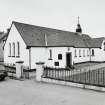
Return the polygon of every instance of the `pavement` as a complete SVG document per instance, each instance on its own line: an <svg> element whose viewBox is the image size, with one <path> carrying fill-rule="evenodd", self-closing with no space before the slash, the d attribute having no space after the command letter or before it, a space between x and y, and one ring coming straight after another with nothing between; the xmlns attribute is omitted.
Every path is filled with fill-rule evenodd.
<svg viewBox="0 0 105 105"><path fill-rule="evenodd" d="M7 78L5 79L7 80L0 82L0 105L105 105L105 93L103 92L98 92L96 91L83 89L74 87L58 85L54 84L42 83L41 81L40 83L35 81L35 79L25 80L24 81L14 80Z"/></svg>

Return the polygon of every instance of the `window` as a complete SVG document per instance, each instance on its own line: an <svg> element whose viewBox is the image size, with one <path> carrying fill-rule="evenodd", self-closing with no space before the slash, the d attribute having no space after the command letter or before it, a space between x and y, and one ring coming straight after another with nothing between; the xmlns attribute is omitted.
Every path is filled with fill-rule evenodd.
<svg viewBox="0 0 105 105"><path fill-rule="evenodd" d="M17 44L17 57L20 57L20 45L18 41Z"/></svg>
<svg viewBox="0 0 105 105"><path fill-rule="evenodd" d="M79 49L79 57L81 57L81 49Z"/></svg>
<svg viewBox="0 0 105 105"><path fill-rule="evenodd" d="M87 50L87 56L89 56L89 50Z"/></svg>
<svg viewBox="0 0 105 105"><path fill-rule="evenodd" d="M62 54L58 54L58 59L61 60L62 60Z"/></svg>
<svg viewBox="0 0 105 105"><path fill-rule="evenodd" d="M9 43L9 58L11 55L11 43Z"/></svg>
<svg viewBox="0 0 105 105"><path fill-rule="evenodd" d="M94 56L94 49L92 49L92 56Z"/></svg>
<svg viewBox="0 0 105 105"><path fill-rule="evenodd" d="M56 66L59 66L59 62L54 62L55 67Z"/></svg>
<svg viewBox="0 0 105 105"><path fill-rule="evenodd" d="M75 52L73 53L75 53L75 57L77 57L77 50L75 48Z"/></svg>
<svg viewBox="0 0 105 105"><path fill-rule="evenodd" d="M83 51L83 57L85 57L85 48Z"/></svg>
<svg viewBox="0 0 105 105"><path fill-rule="evenodd" d="M15 57L15 43L13 43L13 52L12 56Z"/></svg>
<svg viewBox="0 0 105 105"><path fill-rule="evenodd" d="M52 60L52 50L51 49L49 50L50 56L49 60Z"/></svg>

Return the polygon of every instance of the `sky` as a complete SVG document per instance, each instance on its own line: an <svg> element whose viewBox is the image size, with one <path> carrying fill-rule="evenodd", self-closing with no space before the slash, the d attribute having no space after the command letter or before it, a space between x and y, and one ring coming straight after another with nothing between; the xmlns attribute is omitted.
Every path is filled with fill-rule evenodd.
<svg viewBox="0 0 105 105"><path fill-rule="evenodd" d="M74 32L75 32L76 27L78 20L78 15L80 18L80 23L84 34L88 34L92 37L105 37L105 0L0 0L0 31L4 31L11 26L12 21L15 21L30 24L41 26L58 29Z"/></svg>

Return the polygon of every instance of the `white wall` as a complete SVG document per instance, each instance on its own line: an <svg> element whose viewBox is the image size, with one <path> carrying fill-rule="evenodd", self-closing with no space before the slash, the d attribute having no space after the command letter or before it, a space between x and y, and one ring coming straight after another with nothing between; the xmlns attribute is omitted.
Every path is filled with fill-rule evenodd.
<svg viewBox="0 0 105 105"><path fill-rule="evenodd" d="M51 47L47 48L39 47L32 47L31 50L31 67L32 69L36 67L36 64L34 63L41 61L41 62L45 62L45 64L46 66L55 67L54 63L57 62L59 62L59 66L55 66L58 67L64 67L62 68L66 67L66 53L71 52L72 56L72 64L75 63L86 62L90 60L90 58L91 57L87 56L87 50L90 50L86 48L81 48L81 53L81 57L79 57L79 50L80 48L76 48L77 50L77 56L76 58L74 54L75 48L71 47ZM51 49L52 51L52 60L49 60L50 56L49 50ZM58 58L58 54L62 54L62 60L59 60ZM85 49L85 57L83 57L83 49Z"/></svg>
<svg viewBox="0 0 105 105"><path fill-rule="evenodd" d="M102 49L98 48L94 48L94 56L91 56L91 61L97 61L101 62L105 61L105 52L103 48Z"/></svg>
<svg viewBox="0 0 105 105"><path fill-rule="evenodd" d="M105 40L104 42L103 40L101 48L96 48L92 48L91 50L92 53L92 50L93 49L94 49L94 56L91 56L91 60L93 61L97 61L101 62L105 61L105 57L104 44Z"/></svg>
<svg viewBox="0 0 105 105"><path fill-rule="evenodd" d="M31 57L31 69L37 68L36 67L36 63L39 62L45 62L46 63L47 62L48 54L48 49L43 47L31 47L30 51L31 49L30 53L31 52L30 56L31 55L30 59Z"/></svg>
<svg viewBox="0 0 105 105"><path fill-rule="evenodd" d="M72 65L73 63L73 48L71 47L50 47L49 50L51 49L52 51L52 60L47 60L47 64L48 66L52 66L55 67L54 63L57 62L59 62L59 67L64 67L62 68L66 67L66 53L71 52L72 56ZM62 54L62 60L58 60L58 54ZM47 59L49 59L50 55L50 53L48 57Z"/></svg>
<svg viewBox="0 0 105 105"><path fill-rule="evenodd" d="M19 60L24 61L24 65L29 66L29 50L26 49L26 45L23 40L19 33L18 32L15 26L13 24L8 37L6 43L4 47L4 62L7 63L15 64L16 61L21 61ZM15 57L17 56L13 57L8 57L9 55L9 43L13 43L14 41L15 45L15 52L17 55L17 50L16 45L17 47L17 42L21 43L20 44L20 57Z"/></svg>
<svg viewBox="0 0 105 105"><path fill-rule="evenodd" d="M36 64L34 63L41 61L41 62L45 62L45 64L46 66L55 67L54 63L57 62L59 62L59 66L55 66L58 67L64 67L62 68L66 67L66 53L71 52L72 56L72 64L75 63L77 63L86 62L90 60L90 56L89 56L87 55L87 51L88 49L88 54L90 55L89 49L87 48L76 48L77 52L76 50L77 54L76 53L77 57L75 57L75 48L71 47L50 47L46 48L42 47L38 48L40 47L32 47L31 50L31 67L32 69L36 67ZM50 56L49 50L51 49L52 51L52 60L49 60ZM58 58L58 54L62 54L62 60L59 60ZM81 49L81 58L79 55L79 49ZM85 50L85 56L83 56L83 50Z"/></svg>
<svg viewBox="0 0 105 105"><path fill-rule="evenodd" d="M54 62L59 62L59 67L65 67L66 65L66 52L68 52L73 52L73 48L70 48L69 51L68 50L68 48L66 47L51 47L47 48L39 47L32 47L31 50L31 67L32 69L36 67L36 64L34 63L41 61L41 62L45 62L45 66L55 67ZM52 51L52 60L49 60L50 56L49 50L51 49ZM62 54L62 60L58 60L58 54Z"/></svg>
<svg viewBox="0 0 105 105"><path fill-rule="evenodd" d="M89 51L89 48L74 48L74 53L75 53L75 49L76 49L77 54L76 54L77 56L75 57L75 55L73 56L74 57L74 63L81 63L81 62L86 62L90 60L90 51ZM79 56L79 50L81 50L81 57ZM83 51L85 50L85 56L84 56ZM87 54L87 51L88 51L88 54ZM89 55L89 56L88 56Z"/></svg>

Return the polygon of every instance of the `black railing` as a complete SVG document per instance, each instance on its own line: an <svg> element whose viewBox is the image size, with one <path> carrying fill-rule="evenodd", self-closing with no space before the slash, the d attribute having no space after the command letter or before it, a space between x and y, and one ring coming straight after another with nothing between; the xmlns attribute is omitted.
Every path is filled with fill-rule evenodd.
<svg viewBox="0 0 105 105"><path fill-rule="evenodd" d="M88 70L81 70L83 69L78 70L74 70L62 68L54 68L46 67L45 66L44 71L43 77L46 78L54 79L59 80L72 82L84 84L91 85L101 86L105 86L105 68L95 69L97 70L90 70L92 71Z"/></svg>

